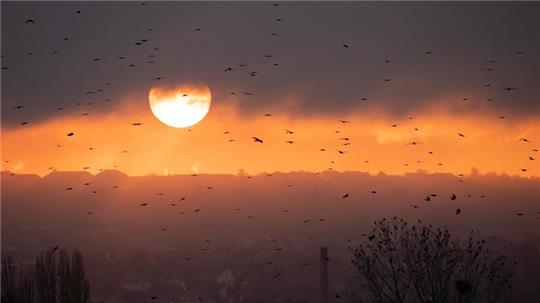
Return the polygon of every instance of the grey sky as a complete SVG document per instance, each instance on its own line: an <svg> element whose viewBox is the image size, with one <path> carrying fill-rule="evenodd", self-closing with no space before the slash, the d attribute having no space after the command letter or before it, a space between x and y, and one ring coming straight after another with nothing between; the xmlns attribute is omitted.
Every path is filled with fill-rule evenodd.
<svg viewBox="0 0 540 303"><path fill-rule="evenodd" d="M12 126L24 121L34 122L73 111L77 102L94 102L94 112L113 110L115 102L127 95L139 96L136 102L146 103L147 90L154 84L153 77L162 76L167 83L204 82L210 86L216 103L236 99L246 114L282 103L284 98L293 96L300 106L290 109L297 115L340 113L356 108L383 106L390 115L407 115L446 95L469 99L471 111L485 110L485 98L495 99L488 108L501 113L528 116L539 114L538 83L540 70L540 3L506 2L410 2L347 2L288 2L276 7L270 2L149 2L143 6L138 2L2 2L2 67L9 68L2 71L2 126ZM134 45L138 39L149 39L141 45ZM517 87L511 92L500 91L506 87ZM226 67L233 67L236 71L224 73ZM24 24L27 19L34 19L36 24ZM12 109L18 105L25 105L23 110ZM259 72L254 78L248 74L253 71ZM242 91L249 91L253 96L242 95ZM56 111L58 106L66 107L63 111ZM231 98L230 91L238 93Z"/></svg>

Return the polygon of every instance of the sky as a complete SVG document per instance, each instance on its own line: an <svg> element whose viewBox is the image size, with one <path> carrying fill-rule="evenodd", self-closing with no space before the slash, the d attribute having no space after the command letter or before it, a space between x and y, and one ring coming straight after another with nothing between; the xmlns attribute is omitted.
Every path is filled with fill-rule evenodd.
<svg viewBox="0 0 540 303"><path fill-rule="evenodd" d="M147 2L2 2L2 114L2 170L43 175L55 170L86 170L94 174L105 169L118 169L130 175L214 173L293 171L353 170L399 174L419 170L467 175L472 169L527 177L540 175L539 159L540 109L536 79L540 79L540 37L539 4L531 2L464 3L460 2L364 3L312 3L228 2ZM172 128L160 122L150 111L148 96L151 88L185 86L210 89L213 100L207 117L189 129ZM253 142L252 136L263 139L263 144Z"/></svg>

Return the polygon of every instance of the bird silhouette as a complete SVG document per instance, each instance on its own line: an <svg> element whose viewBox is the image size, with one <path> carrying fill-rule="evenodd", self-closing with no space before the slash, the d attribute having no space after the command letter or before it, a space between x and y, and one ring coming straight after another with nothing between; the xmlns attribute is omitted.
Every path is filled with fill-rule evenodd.
<svg viewBox="0 0 540 303"><path fill-rule="evenodd" d="M255 137L252 137L252 139L253 139L255 143L263 143L263 140L259 138Z"/></svg>

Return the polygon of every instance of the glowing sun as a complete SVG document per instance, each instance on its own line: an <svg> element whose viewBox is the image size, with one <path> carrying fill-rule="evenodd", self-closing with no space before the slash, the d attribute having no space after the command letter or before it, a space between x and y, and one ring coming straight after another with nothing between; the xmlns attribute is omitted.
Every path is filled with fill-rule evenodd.
<svg viewBox="0 0 540 303"><path fill-rule="evenodd" d="M207 114L210 108L211 100L211 94L210 89L206 86L176 86L172 88L153 87L149 93L149 102L152 113L162 122L167 125L172 127L181 128L189 127L194 125L201 121Z"/></svg>

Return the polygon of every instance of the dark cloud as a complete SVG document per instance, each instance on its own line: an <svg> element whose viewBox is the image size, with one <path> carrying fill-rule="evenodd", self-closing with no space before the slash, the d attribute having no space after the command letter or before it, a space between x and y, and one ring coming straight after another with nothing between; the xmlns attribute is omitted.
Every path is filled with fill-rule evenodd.
<svg viewBox="0 0 540 303"><path fill-rule="evenodd" d="M245 113L282 103L294 97L296 114L340 113L359 107L384 106L389 114L404 115L419 110L443 97L467 98L471 104L469 110L485 109L485 98L491 98L494 111L523 116L537 115L540 111L535 80L540 79L540 7L539 3L505 2L459 3L326 3L285 3L275 8L269 3L197 3L181 2L149 3L144 6L134 2L2 2L2 66L9 68L2 71L2 117L4 126L49 118L60 113L57 106L73 112L83 112L75 104L93 102L88 108L97 113L113 109L114 104L127 95L136 95L135 102L146 103L147 90L156 83L153 78L161 76L164 82L205 82L211 87L215 102L239 101ZM513 92L501 91L506 87L518 87ZM15 105L25 105L23 110L13 110ZM31 17L37 24L24 24ZM242 91L249 91L253 96L243 96ZM235 71L223 72L228 67L233 67ZM254 78L248 74L254 71L258 72ZM232 99L229 92L237 93Z"/></svg>

